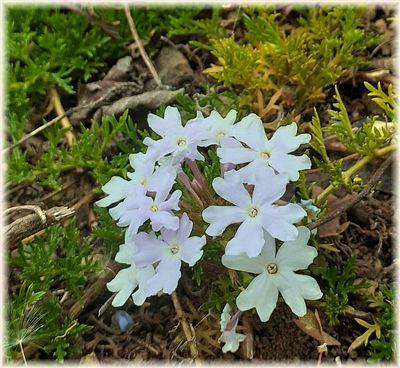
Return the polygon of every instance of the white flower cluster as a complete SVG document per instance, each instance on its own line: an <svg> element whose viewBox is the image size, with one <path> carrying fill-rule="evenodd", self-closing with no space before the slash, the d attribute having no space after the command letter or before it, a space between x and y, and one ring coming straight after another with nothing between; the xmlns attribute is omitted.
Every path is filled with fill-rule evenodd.
<svg viewBox="0 0 400 368"><path fill-rule="evenodd" d="M235 235L227 244L222 262L227 268L258 274L238 297L236 303L241 312L255 307L261 321L267 321L276 305L279 292L295 314L302 317L306 312L305 299L318 300L322 295L317 283L309 276L297 274L293 271L307 268L312 262L317 253L313 247L307 246L310 234L307 228L294 226L307 214L300 205L291 203L283 205L276 204L285 192L287 183L299 179L299 171L311 167L310 159L306 155L296 156L291 153L310 140L310 134L297 134L297 123L281 127L275 132L271 139L267 138L260 118L253 113L236 123L236 112L231 110L224 119L217 112L213 112L205 119L200 112L183 126L177 108L166 107L164 119L150 113L148 119L149 127L161 137L158 141L147 137L144 141L148 148L146 153L132 154L129 160L134 172L128 174L129 180L114 176L102 189L108 195L96 204L105 207L115 204L109 211L118 226L128 227L125 240L116 256L116 260L131 266L120 271L114 279L107 284L110 291L117 292L112 305L121 307L131 295L135 304L141 305L147 297L163 292L170 294L176 289L181 274L180 270L182 261L192 266L202 257L206 237L191 236L193 225L185 212L179 218L174 211L180 210L179 202L182 193L178 190L170 192L177 178L190 189L189 179L180 167L184 160L192 170L197 184L201 186L201 178L196 174L197 166L194 160L205 160L197 148L217 145L217 153L225 173L213 181L212 185L216 193L232 205L210 206L203 211L202 217L209 225L205 233L213 237L221 235L230 224L240 224ZM151 233L139 232L139 228L145 223L151 226ZM275 239L282 241L282 245L276 250ZM226 344L228 351L237 344L232 342ZM223 332L226 341L231 341L227 332Z"/></svg>

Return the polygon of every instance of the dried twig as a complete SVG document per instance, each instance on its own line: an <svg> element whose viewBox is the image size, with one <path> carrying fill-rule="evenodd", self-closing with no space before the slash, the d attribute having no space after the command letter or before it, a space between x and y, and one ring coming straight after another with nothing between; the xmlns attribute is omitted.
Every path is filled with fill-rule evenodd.
<svg viewBox="0 0 400 368"><path fill-rule="evenodd" d="M129 27L131 31L133 37L136 43L140 53L145 63L153 77L158 86L162 88L163 84L149 57L146 52L140 39L135 26L128 4L124 4L124 8Z"/></svg>
<svg viewBox="0 0 400 368"><path fill-rule="evenodd" d="M176 292L175 290L171 295L171 296L176 313L178 319L181 324L184 333L188 343L189 343L190 352L192 357L195 362L198 361L199 353L190 329L189 325L184 316L184 314Z"/></svg>
<svg viewBox="0 0 400 368"><path fill-rule="evenodd" d="M43 211L44 217L37 214L37 213L25 216L16 220L12 223L4 227L10 250L16 249L19 241L38 232L51 225L67 219L73 216L75 212L73 209L66 207L54 207L50 209Z"/></svg>
<svg viewBox="0 0 400 368"><path fill-rule="evenodd" d="M116 262L110 262L108 266L100 273L95 282L86 288L85 288L83 296L81 301L77 301L69 310L68 315L70 319L76 319L81 313L81 312L91 304L96 301L97 297L105 291L105 287L106 283L110 281L120 269L120 265Z"/></svg>
<svg viewBox="0 0 400 368"><path fill-rule="evenodd" d="M379 168L374 174L361 192L352 200L347 203L343 206L332 212L320 220L309 224L307 226L310 230L314 229L330 221L345 212L351 207L354 206L362 200L366 196L379 180L388 166L392 163L392 158L390 155L382 164Z"/></svg>
<svg viewBox="0 0 400 368"><path fill-rule="evenodd" d="M63 128L67 128L71 129L72 127L70 122L65 113L64 109L60 100L59 94L55 88L51 88L49 92L50 97L55 111L58 116L63 116L60 121ZM70 130L65 133L65 135L66 139L69 146L73 145L76 141L76 139L72 131Z"/></svg>

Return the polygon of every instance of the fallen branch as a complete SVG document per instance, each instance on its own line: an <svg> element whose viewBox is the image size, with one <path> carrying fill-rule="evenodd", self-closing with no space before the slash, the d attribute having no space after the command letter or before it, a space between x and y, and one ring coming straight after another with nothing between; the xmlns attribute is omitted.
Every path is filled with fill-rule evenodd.
<svg viewBox="0 0 400 368"><path fill-rule="evenodd" d="M53 208L39 212L39 214L36 210L35 214L28 215L18 219L5 227L5 232L9 247L12 250L17 248L19 241L32 235L50 226L55 223L58 223L72 217L76 213L73 209L66 207L53 207Z"/></svg>
<svg viewBox="0 0 400 368"><path fill-rule="evenodd" d="M392 163L392 158L390 155L382 164L379 168L373 175L370 180L365 186L363 190L352 200L347 203L343 206L334 211L323 218L315 222L308 224L307 227L311 230L316 228L330 221L343 213L345 213L350 207L354 206L358 203L365 197L366 197L379 180L388 166Z"/></svg>

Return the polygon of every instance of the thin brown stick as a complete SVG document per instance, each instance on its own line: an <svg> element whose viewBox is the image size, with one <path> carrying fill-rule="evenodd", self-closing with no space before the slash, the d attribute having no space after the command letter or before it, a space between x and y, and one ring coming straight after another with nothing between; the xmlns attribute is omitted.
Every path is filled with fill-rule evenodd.
<svg viewBox="0 0 400 368"><path fill-rule="evenodd" d="M50 98L57 116L63 116L60 121L63 128L73 129L72 128L72 126L67 116L65 116L65 112L61 102L60 97L56 89L52 88L49 92ZM76 138L71 130L68 130L65 134L66 139L69 146L71 146L76 142Z"/></svg>
<svg viewBox="0 0 400 368"><path fill-rule="evenodd" d="M146 52L140 39L135 26L130 10L128 4L125 4L124 7L125 14L128 21L128 24L133 37L136 43L143 60L148 68L158 86L162 88L163 84L149 57Z"/></svg>
<svg viewBox="0 0 400 368"><path fill-rule="evenodd" d="M15 143L4 149L3 148L2 154L6 153L24 142L45 129L54 124L60 120L65 116L67 116L67 113L70 114L73 112L69 110L68 112L55 118L36 129L31 132L25 136Z"/></svg>
<svg viewBox="0 0 400 368"><path fill-rule="evenodd" d="M93 110L101 106L106 104L113 95L115 93L115 89L111 88L109 92L105 95L92 102L83 105L79 105L69 109L63 114L60 115L46 123L29 133L25 136L15 143L4 149L3 148L2 155L13 149L27 140L59 121L64 117L69 116L78 111L89 108Z"/></svg>
<svg viewBox="0 0 400 368"><path fill-rule="evenodd" d="M198 361L199 354L190 329L189 325L184 316L184 314L176 292L175 290L171 295L171 296L176 313L178 319L181 324L184 333L187 340L189 344L190 350L192 357L195 362Z"/></svg>
<svg viewBox="0 0 400 368"><path fill-rule="evenodd" d="M311 230L316 228L330 221L345 212L351 207L354 206L362 200L366 196L379 180L388 166L392 163L392 158L390 155L382 164L379 168L374 174L361 192L357 196L357 197L347 203L343 206L332 212L323 218L315 222L308 224L307 227Z"/></svg>

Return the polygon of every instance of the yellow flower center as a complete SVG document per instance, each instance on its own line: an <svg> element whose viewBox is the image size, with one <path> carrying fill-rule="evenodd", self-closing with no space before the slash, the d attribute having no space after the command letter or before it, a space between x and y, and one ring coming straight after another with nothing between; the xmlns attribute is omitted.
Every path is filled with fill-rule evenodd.
<svg viewBox="0 0 400 368"><path fill-rule="evenodd" d="M270 152L264 151L260 153L260 155L263 160L267 160L270 156Z"/></svg>
<svg viewBox="0 0 400 368"><path fill-rule="evenodd" d="M150 211L154 212L158 211L158 206L156 204L152 204L150 207Z"/></svg>
<svg viewBox="0 0 400 368"><path fill-rule="evenodd" d="M181 147L181 148L186 146L187 145L187 141L183 138L179 138L176 142L179 147Z"/></svg>
<svg viewBox="0 0 400 368"><path fill-rule="evenodd" d="M179 245L175 243L176 244L171 244L169 249L170 249L171 254L175 255L176 254L179 252Z"/></svg>
<svg viewBox="0 0 400 368"><path fill-rule="evenodd" d="M267 270L269 274L273 274L277 273L278 269L277 265L275 263L271 263L267 265Z"/></svg>
<svg viewBox="0 0 400 368"><path fill-rule="evenodd" d="M251 208L249 211L249 216L253 218L257 216L258 214L258 209L254 208Z"/></svg>

